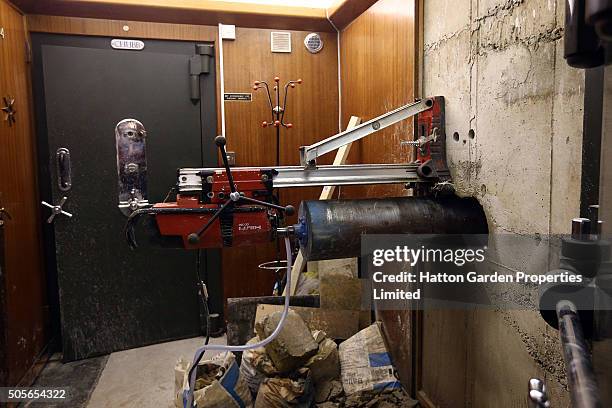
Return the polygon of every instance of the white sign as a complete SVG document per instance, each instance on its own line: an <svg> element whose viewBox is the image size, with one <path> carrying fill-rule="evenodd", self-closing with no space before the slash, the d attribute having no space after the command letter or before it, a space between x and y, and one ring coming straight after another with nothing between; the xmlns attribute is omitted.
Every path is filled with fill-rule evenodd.
<svg viewBox="0 0 612 408"><path fill-rule="evenodd" d="M219 24L220 34L222 39L225 40L235 40L236 38L236 32L235 25L231 25Z"/></svg>
<svg viewBox="0 0 612 408"><path fill-rule="evenodd" d="M113 49L130 50L136 50L138 51L144 49L145 45L143 41L138 40L124 39L111 39L111 46Z"/></svg>

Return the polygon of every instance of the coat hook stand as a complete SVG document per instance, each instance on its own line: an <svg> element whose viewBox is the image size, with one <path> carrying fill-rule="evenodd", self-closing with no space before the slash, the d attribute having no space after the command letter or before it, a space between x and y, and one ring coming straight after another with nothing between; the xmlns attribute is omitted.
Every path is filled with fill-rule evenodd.
<svg viewBox="0 0 612 408"><path fill-rule="evenodd" d="M276 166L280 166L280 131L281 127L288 129L290 129L294 126L290 123L285 123L284 118L287 106L288 89L293 88L302 83L302 79L292 80L288 81L284 86L284 95L281 101L280 79L277 75L274 79L274 85L271 93L268 83L264 81L254 81L253 88L256 92L259 89L265 89L267 95L269 106L271 113L271 122L263 121L261 126L264 127L273 126L276 131ZM274 103L273 100L272 94L274 94Z"/></svg>
<svg viewBox="0 0 612 408"><path fill-rule="evenodd" d="M262 127L274 126L276 133L276 167L280 166L280 135L281 127L288 129L292 128L293 124L284 122L284 117L286 112L287 106L288 89L302 84L302 79L292 80L288 81L284 86L283 97L281 101L280 78L275 75L272 93L267 82L258 80L253 82L253 88L256 92L259 89L265 89L271 114L271 122L263 121ZM281 295L283 292L282 283L278 276L278 269L286 267L286 261L280 261L280 244L277 240L277 252L276 260L260 265L260 268L267 269L275 269L275 273L276 283L273 291L275 295ZM278 189L275 194L277 203L278 203Z"/></svg>

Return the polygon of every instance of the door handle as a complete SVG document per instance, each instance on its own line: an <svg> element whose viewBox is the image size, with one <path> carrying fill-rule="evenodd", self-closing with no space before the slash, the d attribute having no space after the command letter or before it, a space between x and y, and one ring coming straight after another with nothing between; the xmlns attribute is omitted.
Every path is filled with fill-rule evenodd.
<svg viewBox="0 0 612 408"><path fill-rule="evenodd" d="M61 191L65 192L70 190L72 185L71 180L71 168L70 151L66 148L62 147L57 149L56 154L56 166L58 181L58 187Z"/></svg>
<svg viewBox="0 0 612 408"><path fill-rule="evenodd" d="M52 222L53 224L54 218L58 215L64 215L70 218L74 215L68 212L63 210L63 206L67 200L68 199L67 197L63 197L57 205L53 205L46 202L47 201L42 201L41 204L51 209L51 216L47 219L47 223L51 224Z"/></svg>

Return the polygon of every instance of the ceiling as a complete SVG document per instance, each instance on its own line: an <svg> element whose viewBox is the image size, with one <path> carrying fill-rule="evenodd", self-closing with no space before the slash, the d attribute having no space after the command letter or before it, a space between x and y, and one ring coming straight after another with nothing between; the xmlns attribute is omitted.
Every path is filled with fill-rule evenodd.
<svg viewBox="0 0 612 408"><path fill-rule="evenodd" d="M120 20L208 25L215 25L219 23L232 24L243 27L253 27L334 32L336 27L342 28L377 1L375 0L9 0L26 14L35 14Z"/></svg>

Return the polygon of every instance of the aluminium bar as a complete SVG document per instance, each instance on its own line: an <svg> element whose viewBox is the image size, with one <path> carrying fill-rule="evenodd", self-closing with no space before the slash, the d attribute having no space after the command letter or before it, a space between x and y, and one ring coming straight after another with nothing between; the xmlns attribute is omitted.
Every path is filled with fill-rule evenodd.
<svg viewBox="0 0 612 408"><path fill-rule="evenodd" d="M433 100L428 98L400 107L338 134L308 146L304 146L300 147L300 161L303 166L308 166L312 167L316 162L317 157L324 155L350 143L354 142L382 129L427 110L433 106Z"/></svg>
<svg viewBox="0 0 612 408"><path fill-rule="evenodd" d="M417 174L417 164L362 164L360 165L323 165L313 169L306 169L300 166L265 167L261 168L249 167L242 167L234 170L276 170L277 174L273 176L273 188L306 187L333 185L395 184L424 181ZM202 190L202 183L207 181L202 179L200 173L225 172L223 168L184 168L179 170L178 184L180 193L198 192Z"/></svg>

